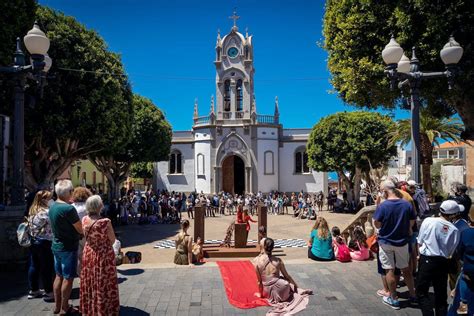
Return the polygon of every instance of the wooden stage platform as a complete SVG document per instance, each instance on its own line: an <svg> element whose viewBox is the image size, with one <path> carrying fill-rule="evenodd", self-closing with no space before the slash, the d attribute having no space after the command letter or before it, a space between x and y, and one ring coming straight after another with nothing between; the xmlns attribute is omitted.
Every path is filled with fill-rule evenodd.
<svg viewBox="0 0 474 316"><path fill-rule="evenodd" d="M228 258L251 257L256 257L260 252L259 248L257 248L257 244L249 244L245 248L223 247L219 247L219 244L206 244L203 246L204 258Z"/></svg>

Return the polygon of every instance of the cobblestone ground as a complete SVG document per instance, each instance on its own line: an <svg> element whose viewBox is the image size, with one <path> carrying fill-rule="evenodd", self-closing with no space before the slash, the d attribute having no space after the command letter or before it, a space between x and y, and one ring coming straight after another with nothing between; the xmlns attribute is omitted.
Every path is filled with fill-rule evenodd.
<svg viewBox="0 0 474 316"><path fill-rule="evenodd" d="M121 315L265 315L268 308L264 307L248 310L237 309L230 305L227 299L218 267L213 262L197 267L148 268L141 269L139 265L123 265L119 267ZM381 299L374 294L380 285L380 279L376 272L375 260L370 262L356 262L343 264L338 262L324 263L310 262L298 264L289 264L287 268L301 288L312 288L315 293L310 299L310 303L307 309L298 315L421 315L420 311L408 305L404 299L406 288L399 289L401 293L402 309L396 312L383 304ZM26 272L17 273L3 274L0 280L2 284L0 295L0 315L52 315L53 304L44 303L41 299L26 300ZM72 294L74 305L79 305L79 291L77 281Z"/></svg>

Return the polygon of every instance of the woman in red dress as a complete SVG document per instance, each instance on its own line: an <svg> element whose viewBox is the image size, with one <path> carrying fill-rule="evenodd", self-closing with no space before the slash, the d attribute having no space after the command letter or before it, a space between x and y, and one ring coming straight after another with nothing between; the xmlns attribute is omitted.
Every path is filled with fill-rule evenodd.
<svg viewBox="0 0 474 316"><path fill-rule="evenodd" d="M86 210L88 215L83 218L82 223L86 240L85 246L83 252L81 276L80 289L80 308L82 315L91 316L110 316L118 315L120 308L116 266L115 265L115 255L112 246L115 240L115 235L112 227L111 222L108 218L101 218L100 213L103 208L103 203L99 195L93 195L86 200Z"/></svg>
<svg viewBox="0 0 474 316"><path fill-rule="evenodd" d="M253 220L249 214L247 209L243 209L243 214L241 214L240 220L239 222L239 217L237 219L237 223L246 223L247 238L248 238L248 234L250 230L250 222L252 222L256 223L258 221ZM240 215L236 215L238 216Z"/></svg>

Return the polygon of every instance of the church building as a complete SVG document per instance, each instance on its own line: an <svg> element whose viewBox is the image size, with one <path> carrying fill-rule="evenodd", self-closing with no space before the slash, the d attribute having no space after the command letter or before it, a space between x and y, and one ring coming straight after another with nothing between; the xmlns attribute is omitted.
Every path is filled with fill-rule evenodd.
<svg viewBox="0 0 474 316"><path fill-rule="evenodd" d="M232 17L234 24L229 34L222 37L218 33L216 47L216 58L214 62L216 70L216 98L211 97L209 112L206 116L199 116L197 100L195 101L192 131L173 131L171 151L169 160L155 163L155 188L179 192L189 192L194 191L208 193L228 192L235 194L260 191L266 193L273 191L286 192L327 192L327 173L312 171L307 165L306 145L311 129L304 128L292 129L285 129L280 122L278 97L275 98L274 113L270 115L258 114L254 92L254 66L253 37L239 33L236 23L238 17L235 13Z"/></svg>

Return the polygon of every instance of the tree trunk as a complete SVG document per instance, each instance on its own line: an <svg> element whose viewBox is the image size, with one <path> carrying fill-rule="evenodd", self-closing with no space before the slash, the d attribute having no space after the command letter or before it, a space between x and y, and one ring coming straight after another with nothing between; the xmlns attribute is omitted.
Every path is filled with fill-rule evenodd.
<svg viewBox="0 0 474 316"><path fill-rule="evenodd" d="M131 162L120 162L114 160L113 156L103 156L99 157L88 157L89 159L99 171L103 173L107 179L108 183L108 198L110 203L114 199L120 198L120 186L127 178L130 172Z"/></svg>
<svg viewBox="0 0 474 316"><path fill-rule="evenodd" d="M423 188L427 194L428 196L432 196L432 188L431 169L431 165L427 164L422 164L422 176Z"/></svg>
<svg viewBox="0 0 474 316"><path fill-rule="evenodd" d="M343 182L346 189L348 202L349 201L350 202L354 201L356 205L359 203L360 199L360 194L361 188L360 188L362 177L362 173L361 169L357 168L355 170L349 177L344 174L344 172L340 171L338 173L339 178L342 179Z"/></svg>
<svg viewBox="0 0 474 316"><path fill-rule="evenodd" d="M79 141L67 139L63 141L57 140L55 145L50 147L43 145L41 138L33 140L32 144L25 149L25 186L29 191L33 191L41 187L50 187L58 177L59 177L68 169L72 162L81 157L83 149L78 147Z"/></svg>

